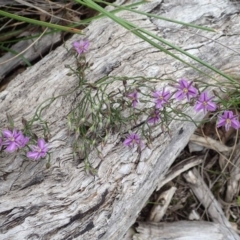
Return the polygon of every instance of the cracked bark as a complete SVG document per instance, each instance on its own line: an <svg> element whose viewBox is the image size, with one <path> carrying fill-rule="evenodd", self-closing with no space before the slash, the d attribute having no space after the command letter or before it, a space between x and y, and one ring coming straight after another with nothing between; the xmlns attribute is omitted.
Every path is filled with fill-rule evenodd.
<svg viewBox="0 0 240 240"><path fill-rule="evenodd" d="M184 148L195 129L195 125L188 122L172 121L169 126L171 130L171 136L166 132L162 133L160 128L156 128L151 150L146 146L139 155L136 151L130 151L123 146L117 133L112 135L102 152L104 160L100 159L93 150L90 160L94 167L98 166L98 178L85 174L83 163L74 161L72 156L71 139L68 134L66 119L66 115L72 107L73 95L63 99L58 99L44 114L44 119L48 120L51 130L51 136L50 140L52 155L50 168L46 170L44 160L36 163L25 160L21 156L4 154L0 162L1 175L0 192L0 239L79 239L83 240L94 239L121 239L128 229L134 222L145 203L166 173L180 151ZM234 75L239 73L240 58L238 54L208 39L214 37L219 37L218 41L238 51L240 44L240 30L239 3L234 3L227 1L182 1L152 1L138 8L150 12L154 9L155 14L161 14L167 17L208 26L217 29L217 33L201 32L205 37L193 34L200 30L189 30L179 25L159 20L151 20L147 17L127 12L117 13L136 24L164 37L175 44L186 49L191 53L199 57L225 72ZM164 54L108 19L104 18L94 21L85 31L86 37L91 41L91 48L87 56L88 62L93 64L87 74L87 78L91 83L106 75L123 76L139 76L178 79L182 77L210 82L210 80ZM38 105L46 99L66 92L74 88L78 81L76 77L65 75L70 71L63 66L75 64L73 57L67 53L65 47L61 46L47 56L34 66L15 78L0 95L0 116L1 128L7 126L5 113L12 115L17 127L21 127L21 117L30 119ZM197 121L203 119L203 114L196 114L190 106L184 111ZM121 170L126 164L130 164L130 172L125 176ZM65 44L70 50L72 41L79 39L79 36L75 36ZM154 87L161 89L167 82L159 81ZM217 81L221 82L221 78L217 76ZM201 67L206 73L210 71ZM199 47L191 49L193 45Z"/></svg>

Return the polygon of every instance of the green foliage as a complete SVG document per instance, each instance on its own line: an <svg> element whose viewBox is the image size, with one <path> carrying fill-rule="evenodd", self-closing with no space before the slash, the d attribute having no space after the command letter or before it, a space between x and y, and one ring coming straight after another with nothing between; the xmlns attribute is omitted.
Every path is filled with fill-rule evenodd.
<svg viewBox="0 0 240 240"><path fill-rule="evenodd" d="M170 47L206 67L216 73L222 76L232 82L235 82L235 80L226 74L222 72L214 67L189 53L167 41L165 39L161 38L154 34L142 28L140 28L133 24L133 23L121 18L116 16L112 13L103 8L99 5L91 0L74 0L77 2L83 5L93 9L99 12L108 17L137 36L143 40L147 42L161 51L178 60L191 67L202 74L210 78L213 78L209 75L208 75L203 71L187 62L171 52L164 47L152 40L152 38L156 40L161 43L165 44L166 46ZM186 24L179 21L175 21L175 23L182 24ZM122 9L121 7L117 6L117 8ZM138 13L143 14L142 12L138 11ZM128 11L132 11L130 7ZM209 32L209 29L205 29L203 30L208 30ZM124 10L126 10L125 6ZM167 20L169 19L165 19L163 20Z"/></svg>
<svg viewBox="0 0 240 240"><path fill-rule="evenodd" d="M77 33L81 34L81 30L76 29L75 27L80 25L89 23L94 20L98 18L104 17L108 17L134 34L158 49L189 66L210 78L213 78L209 75L208 75L203 71L174 54L170 51L166 49L169 47L192 59L197 62L216 73L222 76L230 81L234 83L236 81L232 77L215 68L209 64L194 56L185 51L162 38L155 35L145 29L138 27L131 22L116 16L115 13L125 10L125 11L129 11L154 18L172 22L178 24L206 31L216 31L210 28L200 26L171 19L153 14L151 14L136 10L135 7L147 3L144 1L140 1L136 3L124 6L118 6L118 5L99 0L95 2L91 0L74 0L78 3L87 7L95 10L101 14L97 16L86 19L82 21L78 24L72 24L68 26L62 26L32 19L24 17L4 11L0 10L0 16L4 16L10 18L40 26L47 27L56 31L65 31L73 33ZM103 3L107 5L115 6L115 9L111 11L108 11L100 6L98 3ZM162 47L159 43L166 45L166 47ZM158 40L156 42L152 40L152 39Z"/></svg>
<svg viewBox="0 0 240 240"><path fill-rule="evenodd" d="M67 27L59 25L46 22L33 19L21 16L14 14L13 14L0 10L0 16L2 16L6 17L20 21L29 23L35 25L46 27L48 27L52 29L56 29L62 31L70 32L75 33L81 33L81 30L70 27Z"/></svg>
<svg viewBox="0 0 240 240"><path fill-rule="evenodd" d="M94 170L91 166L88 160L88 155L94 148L100 153L97 147L101 142L104 147L108 140L108 136L114 132L118 132L123 135L133 130L135 125L141 129L141 135L145 137L150 144L152 129L149 125L148 118L152 113L152 106L147 104L151 101L149 97L154 90L153 87L157 79L147 78L142 76L130 77L125 76L121 77L106 76L91 84L85 77L85 72L89 67L84 55L76 56L77 67L67 66L71 71L68 75L75 74L78 78L78 85L71 91L61 95L47 99L37 108L33 117L30 121L24 121L24 131L28 136L35 137L31 130L34 124L38 122L41 126L44 132L44 136L50 135L50 130L47 122L42 117L43 110L47 109L52 104L59 98L68 96L76 92L79 97L75 99L75 105L67 117L69 129L74 133L74 138L73 145L74 155L81 159L84 159L86 170L94 175ZM209 78L213 77L178 56L168 49L173 49L223 77L226 79L226 85L229 84L236 90L227 92L231 98L225 99L215 94L220 100L222 109L238 108L240 94L238 90L239 83L236 81L236 77L227 75L209 64L183 50L179 47L143 28L141 28L126 20L114 14L120 11L128 11L154 18L172 22L181 25L206 31L216 31L213 29L195 25L136 10L136 6L146 3L142 1L126 6L118 6L114 4L99 0L95 2L91 0L75 0L78 3L93 9L99 12L99 15L82 21L78 24L73 24L66 27L55 24L48 23L16 15L0 10L0 15L21 21L45 27L52 28L51 32L45 34L50 34L56 31L66 31L74 33L81 33L81 31L75 28L77 25L89 23L95 19L103 17L108 17L123 27L159 50L178 60ZM180 104L180 110L173 108L169 104L166 111L165 106L161 112L162 116L159 125L167 130L171 120L189 121L193 122L190 116L187 116L182 109L184 106ZM147 103L145 107L132 109L132 102L128 100L128 94L134 91L140 92L144 98L141 101ZM113 11L108 11L100 6L98 2L116 7ZM30 64L25 60L26 64ZM118 88L114 88L117 84Z"/></svg>

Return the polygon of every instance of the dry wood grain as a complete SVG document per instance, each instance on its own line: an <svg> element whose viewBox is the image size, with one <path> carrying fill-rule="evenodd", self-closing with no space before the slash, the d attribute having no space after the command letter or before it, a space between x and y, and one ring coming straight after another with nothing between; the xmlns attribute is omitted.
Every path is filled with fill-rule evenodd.
<svg viewBox="0 0 240 240"><path fill-rule="evenodd" d="M44 119L49 121L51 132L50 144L52 155L50 169L46 169L44 161L34 162L28 161L17 155L4 155L0 162L0 217L0 239L79 239L83 240L96 239L112 240L121 239L133 222L149 197L166 173L178 154L185 146L196 127L193 123L173 121L169 124L171 132L163 132L159 127L154 129L154 138L150 148L145 146L140 154L134 149L130 150L123 146L118 133L113 134L102 151L103 161L98 157L96 151L91 152L90 161L97 170L98 176L94 177L85 173L83 163L73 159L71 144L72 140L68 133L66 121L66 116L69 112L75 96L73 95L66 98L59 98L44 114ZM164 37L189 52L212 64L223 71L234 74L239 73L240 55L208 38L213 38L221 43L239 51L240 41L240 28L239 5L225 0L219 2L215 0L189 1L171 0L167 1L153 1L140 6L139 9L184 21L206 25L217 30L216 33L202 32L207 38L200 36L200 31L187 29L181 26L127 12L117 14L152 32ZM107 18L103 18L92 23L84 32L91 43L90 51L87 55L87 59L92 65L86 76L89 81L93 82L104 76L136 76L155 77L159 79L178 79L182 77L210 82L210 79L199 75L199 73L174 60L162 52L160 52ZM21 117L28 119L32 117L36 107L46 99L69 91L75 87L78 81L76 77L66 75L69 71L64 65L75 65L74 58L67 52L65 47L70 48L73 41L81 37L75 36L63 46L59 47L34 66L15 78L0 95L0 117L1 129L7 126L5 113L12 115L17 127L21 126ZM203 119L203 113L196 114L190 106L183 110L197 121ZM159 89L168 82L161 80L154 86ZM126 166L131 167L127 174L120 170ZM119 87L116 82L115 88Z"/></svg>
<svg viewBox="0 0 240 240"><path fill-rule="evenodd" d="M198 221L181 221L173 223L146 223L140 222L137 229L139 233L133 236L133 240L149 240L147 239L156 240L163 240L167 239L176 240L207 240L236 240L232 234L228 232L228 229L220 224L210 222Z"/></svg>
<svg viewBox="0 0 240 240"><path fill-rule="evenodd" d="M217 200L216 200L211 191L206 184L198 172L197 169L192 169L194 170L191 170L185 174L184 173L184 177L188 183L194 193L201 204L203 205L213 221L213 222L218 223L227 228L229 233L233 238L234 239L240 239L240 238L234 230L231 224L225 216L221 206Z"/></svg>
<svg viewBox="0 0 240 240"><path fill-rule="evenodd" d="M27 63L23 61L26 60L30 62L31 62L41 57L55 44L60 42L61 38L61 34L59 33L53 33L55 34L50 34L43 36L38 39L32 39L20 41L11 47L10 52L6 53L5 55L1 57L0 62L0 82L9 74L13 74L16 70L18 67L27 65L25 64ZM32 35L33 35L33 34L29 32L25 32L25 33L18 37L28 36L28 37ZM35 32L34 35L40 34L42 34L39 32Z"/></svg>

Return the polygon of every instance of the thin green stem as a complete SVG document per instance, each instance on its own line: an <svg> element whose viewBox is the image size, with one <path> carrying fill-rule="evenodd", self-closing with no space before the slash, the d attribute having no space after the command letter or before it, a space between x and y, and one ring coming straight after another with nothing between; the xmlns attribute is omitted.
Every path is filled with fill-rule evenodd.
<svg viewBox="0 0 240 240"><path fill-rule="evenodd" d="M110 3L105 1L99 0L95 0L98 2L103 3L107 5L113 6L120 10L124 10L133 12L150 17L152 17L156 19L160 19L161 20L170 22L193 28L199 29L212 32L216 32L216 30L214 29L193 24L180 21L172 19L171 19L161 16L154 14L147 13L137 10L135 10L131 8L133 6L120 6L113 3Z"/></svg>
<svg viewBox="0 0 240 240"><path fill-rule="evenodd" d="M229 76L205 62L198 58L192 55L180 48L161 38L155 35L144 29L140 28L139 28L133 24L119 17L118 17L104 9L100 6L91 0L83 0L85 1L78 0L74 0L77 2L87 6L96 10L100 12L110 18L117 23L133 33L134 34L150 44L155 47L169 55L189 66L201 73L208 76L208 77L213 78L207 74L203 71L183 60L179 57L162 47L141 33L143 33L161 42L187 56L197 62L208 68L218 74L231 81L231 82L235 82L235 80Z"/></svg>

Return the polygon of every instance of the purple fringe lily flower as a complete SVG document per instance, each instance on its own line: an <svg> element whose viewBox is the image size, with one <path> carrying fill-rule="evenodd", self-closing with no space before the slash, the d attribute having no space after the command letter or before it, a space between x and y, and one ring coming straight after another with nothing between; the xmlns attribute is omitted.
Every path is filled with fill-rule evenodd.
<svg viewBox="0 0 240 240"><path fill-rule="evenodd" d="M171 96L171 94L169 90L165 90L165 89L164 87L162 91L156 91L153 93L153 97L157 99L155 100L156 104L156 108L161 109L163 108L164 104L166 104L170 98Z"/></svg>
<svg viewBox="0 0 240 240"><path fill-rule="evenodd" d="M127 95L127 96L132 102L132 107L135 108L138 102L138 92L136 91L134 92Z"/></svg>
<svg viewBox="0 0 240 240"><path fill-rule="evenodd" d="M89 48L89 44L90 44L88 40L81 40L79 41L74 41L73 44L72 44L75 49L78 53L80 55L83 53L87 52Z"/></svg>
<svg viewBox="0 0 240 240"><path fill-rule="evenodd" d="M13 129L13 131L7 129L3 131L3 145L7 147L6 148L5 150L8 152L13 152L21 148L25 147L25 145L29 142L29 138L24 136L22 132L15 129Z"/></svg>
<svg viewBox="0 0 240 240"><path fill-rule="evenodd" d="M142 144L141 140L138 134L134 133L131 133L125 140L123 143L125 146L130 146L128 147L132 146L136 145L134 144L140 145Z"/></svg>
<svg viewBox="0 0 240 240"><path fill-rule="evenodd" d="M198 112L198 111L203 110L205 114L208 111L215 111L217 109L217 105L213 102L212 103L212 98L213 100L214 96L212 97L208 97L208 93L206 92L202 92L195 106L195 110Z"/></svg>
<svg viewBox="0 0 240 240"><path fill-rule="evenodd" d="M156 124L160 119L160 114L159 110L156 109L150 117L149 116L148 123L151 124Z"/></svg>
<svg viewBox="0 0 240 240"><path fill-rule="evenodd" d="M189 102L192 97L196 97L198 93L197 89L196 88L192 86L193 82L190 82L184 79L180 79L182 80L179 80L179 86L177 86L178 91L175 94L175 98L178 100L182 100L186 98Z"/></svg>
<svg viewBox="0 0 240 240"><path fill-rule="evenodd" d="M36 161L40 159L40 158L44 158L46 156L48 149L48 145L46 144L44 139L38 139L38 141L37 146L31 146L32 151L31 151L27 153L27 157Z"/></svg>
<svg viewBox="0 0 240 240"><path fill-rule="evenodd" d="M231 111L224 111L224 112L220 117L219 115L219 120L217 124L217 128L218 128L225 125L225 130L228 131L232 126L235 129L239 129L240 127L240 123L238 119L238 116L233 114L233 112Z"/></svg>
<svg viewBox="0 0 240 240"><path fill-rule="evenodd" d="M22 136L21 140L19 144L19 148L21 148L25 147L28 143L30 139L29 137L25 137L21 132Z"/></svg>

